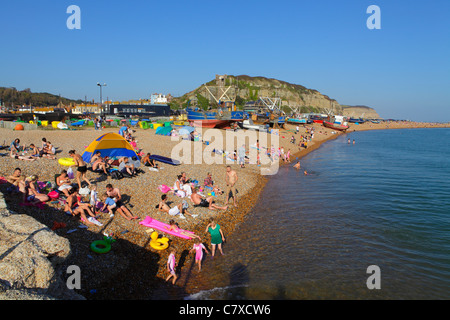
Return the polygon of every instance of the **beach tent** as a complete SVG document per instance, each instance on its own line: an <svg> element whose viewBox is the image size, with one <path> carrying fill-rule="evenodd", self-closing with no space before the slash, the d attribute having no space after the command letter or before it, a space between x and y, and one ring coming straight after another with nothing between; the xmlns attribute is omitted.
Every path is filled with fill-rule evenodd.
<svg viewBox="0 0 450 320"><path fill-rule="evenodd" d="M171 126L166 127L162 126L163 127L158 127L155 132L155 134L159 135L163 135L168 136L171 134L172 128Z"/></svg>
<svg viewBox="0 0 450 320"><path fill-rule="evenodd" d="M116 133L107 133L102 135L93 141L85 150L82 155L83 160L88 163L89 163L91 159L95 152L100 151L102 157L108 156L109 157L121 157L126 156L130 158L135 157L139 159L138 156L133 148L123 137Z"/></svg>

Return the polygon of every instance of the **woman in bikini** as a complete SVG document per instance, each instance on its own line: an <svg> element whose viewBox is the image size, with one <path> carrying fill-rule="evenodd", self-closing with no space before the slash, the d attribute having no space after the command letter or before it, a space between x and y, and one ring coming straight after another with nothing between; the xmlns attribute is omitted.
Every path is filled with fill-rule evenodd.
<svg viewBox="0 0 450 320"><path fill-rule="evenodd" d="M37 186L38 177L37 175L33 175L30 177L26 179L29 179L29 191L30 195L33 195L35 199L37 199L42 202L46 202L50 200L50 198L45 194L40 192L38 185Z"/></svg>
<svg viewBox="0 0 450 320"><path fill-rule="evenodd" d="M69 152L69 156L73 158L75 163L75 165L70 167L77 167L77 171L76 178L80 189L82 188L80 178L87 182L89 186L91 186L91 182L87 179L86 174L87 170L87 166L80 154L75 153L75 150L70 150Z"/></svg>

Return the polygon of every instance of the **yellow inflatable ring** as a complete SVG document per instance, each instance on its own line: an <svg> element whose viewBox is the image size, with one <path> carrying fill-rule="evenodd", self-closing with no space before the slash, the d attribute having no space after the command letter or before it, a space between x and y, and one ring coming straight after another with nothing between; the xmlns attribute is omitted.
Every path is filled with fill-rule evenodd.
<svg viewBox="0 0 450 320"><path fill-rule="evenodd" d="M150 244L151 247L157 250L162 250L166 249L169 245L168 240L169 242L169 239L165 237L161 238L158 238L158 234L155 230L151 235L151 239Z"/></svg>
<svg viewBox="0 0 450 320"><path fill-rule="evenodd" d="M59 164L65 166L71 166L75 165L75 163L73 159L74 158L60 158L58 161Z"/></svg>

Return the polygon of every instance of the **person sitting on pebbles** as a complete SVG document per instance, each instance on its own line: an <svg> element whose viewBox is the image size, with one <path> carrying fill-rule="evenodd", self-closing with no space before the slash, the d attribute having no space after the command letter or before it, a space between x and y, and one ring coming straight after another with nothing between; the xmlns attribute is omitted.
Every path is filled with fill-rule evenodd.
<svg viewBox="0 0 450 320"><path fill-rule="evenodd" d="M131 176L137 175L136 174L136 170L134 164L129 162L129 158L126 156L119 159L119 171L123 173L123 174L127 174Z"/></svg>
<svg viewBox="0 0 450 320"><path fill-rule="evenodd" d="M29 177L28 177L23 180L19 181L19 188L20 192L22 192L24 196L24 202L29 202L33 204L36 204L40 202L42 203L48 201L50 199L47 195L40 192L38 187L37 184L38 177L37 175L33 175Z"/></svg>
<svg viewBox="0 0 450 320"><path fill-rule="evenodd" d="M188 207L188 203L184 200L179 204L176 206L172 208L171 209L167 203L166 204L167 199L167 195L163 194L161 197L161 201L159 203L158 207L158 211L166 212L167 213L172 216L178 216L183 219L187 218L183 214L188 214L194 218L198 216L197 214L193 214L189 213L187 209Z"/></svg>
<svg viewBox="0 0 450 320"><path fill-rule="evenodd" d="M144 165L145 166L152 167L158 169L158 165L154 159L150 159L151 153L147 153L145 157L141 158L143 159L141 160Z"/></svg>
<svg viewBox="0 0 450 320"><path fill-rule="evenodd" d="M228 206L221 207L214 204L213 201L213 196L207 197L209 198L204 198L199 194L197 192L196 188L192 188L192 193L190 197L191 201L196 205L202 207L206 207L210 209L211 210L227 210Z"/></svg>
<svg viewBox="0 0 450 320"><path fill-rule="evenodd" d="M92 164L92 169L94 172L98 170L102 170L105 175L108 175L108 171L106 170L110 167L101 156L101 152L99 151L97 151L91 159L90 163Z"/></svg>
<svg viewBox="0 0 450 320"><path fill-rule="evenodd" d="M96 220L96 216L90 208L90 204L79 202L78 199L79 194L78 193L78 187L74 186L69 192L69 197L67 198L64 210L66 214L74 216L80 215L82 222L86 224L94 224L98 225L100 223ZM90 217L87 218L85 213L86 211Z"/></svg>
<svg viewBox="0 0 450 320"><path fill-rule="evenodd" d="M72 190L72 183L68 175L66 170L62 170L60 175L56 178L56 183L58 186L58 191L62 192L67 197L69 197L69 192L71 188Z"/></svg>
<svg viewBox="0 0 450 320"><path fill-rule="evenodd" d="M19 187L19 182L24 180L25 179L23 175L20 173L22 173L20 168L15 168L13 173L9 176L7 177L7 181L17 188Z"/></svg>
<svg viewBox="0 0 450 320"><path fill-rule="evenodd" d="M106 187L106 195L114 200L115 204L115 208L125 219L130 220L139 219L139 217L132 214L127 207L123 204L122 199L122 197L119 189L114 187L110 184L109 183Z"/></svg>

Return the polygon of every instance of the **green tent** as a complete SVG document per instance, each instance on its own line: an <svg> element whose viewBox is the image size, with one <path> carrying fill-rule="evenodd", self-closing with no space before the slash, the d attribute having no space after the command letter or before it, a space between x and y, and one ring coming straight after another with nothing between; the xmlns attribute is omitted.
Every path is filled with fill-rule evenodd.
<svg viewBox="0 0 450 320"><path fill-rule="evenodd" d="M155 133L158 135L162 135L169 136L172 130L172 127L171 126L167 126L167 127L162 126L162 127L157 128Z"/></svg>

